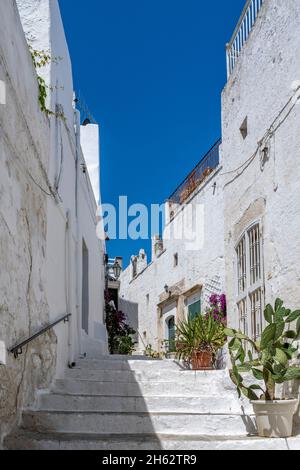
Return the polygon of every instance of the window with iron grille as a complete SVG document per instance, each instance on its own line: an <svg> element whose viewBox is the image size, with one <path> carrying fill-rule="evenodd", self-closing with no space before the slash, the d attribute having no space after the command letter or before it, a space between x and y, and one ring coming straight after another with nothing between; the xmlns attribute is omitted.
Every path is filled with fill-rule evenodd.
<svg viewBox="0 0 300 470"><path fill-rule="evenodd" d="M264 304L263 297L264 291L262 261L262 243L261 228L259 223L251 226L242 236L236 249L237 265L237 306L239 317L239 327L244 333L251 336L255 341L259 338L262 332L263 326L263 310Z"/></svg>

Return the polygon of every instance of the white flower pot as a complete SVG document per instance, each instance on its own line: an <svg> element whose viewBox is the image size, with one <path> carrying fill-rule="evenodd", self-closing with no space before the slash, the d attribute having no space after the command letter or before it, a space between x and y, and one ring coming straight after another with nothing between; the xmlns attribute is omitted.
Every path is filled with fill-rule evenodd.
<svg viewBox="0 0 300 470"><path fill-rule="evenodd" d="M293 417L297 410L299 402L297 398L296 400L261 401L251 401L256 416L256 420L258 429L258 433L260 437L275 438L286 438L292 436L293 426Z"/></svg>

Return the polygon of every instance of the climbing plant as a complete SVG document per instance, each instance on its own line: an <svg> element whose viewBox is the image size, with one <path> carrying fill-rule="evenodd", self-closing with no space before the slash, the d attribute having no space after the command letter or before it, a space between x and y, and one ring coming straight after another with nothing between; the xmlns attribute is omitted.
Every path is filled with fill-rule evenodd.
<svg viewBox="0 0 300 470"><path fill-rule="evenodd" d="M37 73L38 86L39 90L39 97L38 97L40 109L48 116L54 116L61 119L65 120L65 115L61 112L55 112L51 110L47 107L48 90L52 91L58 87L49 87L46 83L45 79ZM36 50L30 45L29 47L34 66L37 71L51 63L58 63L58 61L63 59L60 57L51 57L50 51L42 50Z"/></svg>

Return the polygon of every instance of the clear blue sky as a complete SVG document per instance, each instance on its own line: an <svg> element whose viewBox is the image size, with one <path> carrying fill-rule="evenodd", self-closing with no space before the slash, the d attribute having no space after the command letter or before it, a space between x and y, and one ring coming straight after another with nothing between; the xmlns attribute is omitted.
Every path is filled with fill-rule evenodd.
<svg viewBox="0 0 300 470"><path fill-rule="evenodd" d="M217 0L210 2L199 0L95 0L81 1L59 0L72 59L75 88L84 98L96 120L101 125L101 168L102 202L117 204L119 195L128 195L129 203L160 204L171 194L221 134L221 92L226 82L225 44L229 41L246 0ZM135 254L143 247L150 252L150 241L116 241L108 242L109 256L123 255L127 265L131 254Z"/></svg>

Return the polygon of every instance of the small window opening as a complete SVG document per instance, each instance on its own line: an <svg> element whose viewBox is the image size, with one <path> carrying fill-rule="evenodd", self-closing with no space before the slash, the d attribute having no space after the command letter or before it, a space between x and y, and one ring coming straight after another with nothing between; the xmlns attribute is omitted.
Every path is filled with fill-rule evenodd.
<svg viewBox="0 0 300 470"><path fill-rule="evenodd" d="M248 134L248 117L246 117L243 122L240 128L240 131L243 138L245 140Z"/></svg>
<svg viewBox="0 0 300 470"><path fill-rule="evenodd" d="M177 252L174 256L174 267L177 267L178 265L178 259L179 261L178 256L178 255Z"/></svg>

